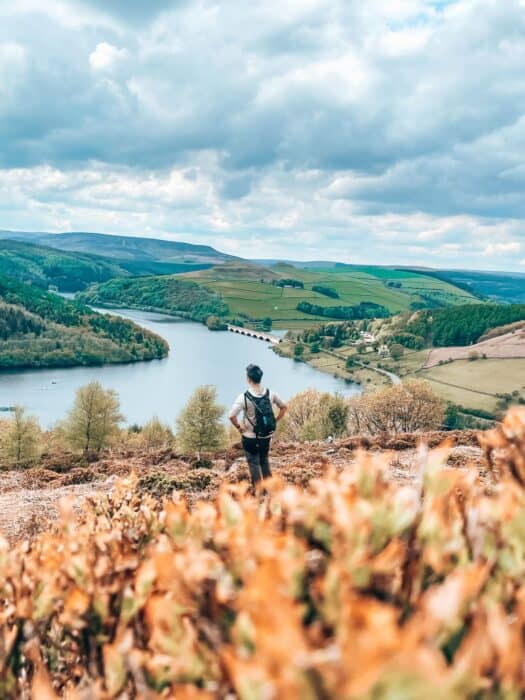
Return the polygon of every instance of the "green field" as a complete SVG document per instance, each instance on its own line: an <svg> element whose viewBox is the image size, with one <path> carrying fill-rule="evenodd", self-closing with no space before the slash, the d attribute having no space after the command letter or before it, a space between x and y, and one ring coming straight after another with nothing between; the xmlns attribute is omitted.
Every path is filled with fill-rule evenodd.
<svg viewBox="0 0 525 700"><path fill-rule="evenodd" d="M422 369L429 351L425 349L420 351L406 351L399 361L383 360L374 353L365 355L373 364L382 363L403 379L418 378L428 380L437 394L446 400L471 409L481 409L491 412L495 411L497 402L503 394L512 394L515 390L525 399L525 359L492 359L472 361L460 360L433 367L427 370ZM346 348L340 348L338 354L353 354L345 352ZM356 355L359 360L364 358Z"/></svg>
<svg viewBox="0 0 525 700"><path fill-rule="evenodd" d="M457 361L420 372L416 375L429 381L437 393L448 400L463 406L493 411L498 400L498 395L519 391L521 395L525 397L525 359L489 359L472 362L467 361Z"/></svg>
<svg viewBox="0 0 525 700"><path fill-rule="evenodd" d="M327 321L326 317L317 316L300 312L295 308L301 300L325 307L357 305L362 302L372 302L383 306L393 313L409 310L412 303L425 303L430 296L437 301L448 304L462 303L476 301L474 297L446 282L417 273L370 268L341 267L332 269L299 268L281 263L271 268L239 263L230 263L187 275L218 293L229 307L231 315L244 317L255 322L271 316L276 328L296 329L312 325L319 321ZM304 289L272 286L272 280L291 278L304 283ZM314 284L334 288L340 296L337 300L311 290ZM401 284L401 288L388 286L389 280Z"/></svg>

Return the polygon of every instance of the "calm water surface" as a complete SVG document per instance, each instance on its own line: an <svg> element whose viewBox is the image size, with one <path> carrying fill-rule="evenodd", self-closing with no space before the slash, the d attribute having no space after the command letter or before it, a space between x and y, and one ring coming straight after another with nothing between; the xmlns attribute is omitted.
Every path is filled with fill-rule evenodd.
<svg viewBox="0 0 525 700"><path fill-rule="evenodd" d="M43 427L49 427L70 409L77 388L91 381L98 380L106 387L116 390L120 396L122 410L127 422L142 424L155 415L167 422L172 422L197 386L203 384L216 385L221 403L228 407L244 387L244 368L251 362L260 364L265 372L264 382L286 400L298 392L310 387L329 392L359 393L358 386L321 373L302 363L277 356L264 341L226 332L209 332L203 325L153 313L122 309L110 312L131 319L165 338L170 346L170 355L164 359L125 365L109 365L101 367L0 372L0 406L22 405L39 418Z"/></svg>

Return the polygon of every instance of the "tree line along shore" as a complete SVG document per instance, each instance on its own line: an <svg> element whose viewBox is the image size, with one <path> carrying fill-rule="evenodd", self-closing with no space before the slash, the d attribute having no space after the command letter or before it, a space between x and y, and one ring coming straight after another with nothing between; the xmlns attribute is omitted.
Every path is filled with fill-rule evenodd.
<svg viewBox="0 0 525 700"><path fill-rule="evenodd" d="M224 421L225 407L218 404L216 388L212 386L198 387L172 426L154 417L144 425L125 426L118 395L114 390L106 389L98 382L91 382L78 390L70 411L50 431L42 431L36 418L28 414L23 407L16 406L11 415L0 422L0 465L7 469L33 466L55 450L68 449L71 453L88 457L114 445L134 443L146 449L177 448L181 453L193 455L198 465L206 462L207 456L238 440L238 433L227 429ZM301 392L290 400L287 414L279 426L276 439L299 443L337 439L357 434L364 435L391 434L432 431L444 427L447 419L447 406L424 381L412 381L358 397L346 398L310 389Z"/></svg>

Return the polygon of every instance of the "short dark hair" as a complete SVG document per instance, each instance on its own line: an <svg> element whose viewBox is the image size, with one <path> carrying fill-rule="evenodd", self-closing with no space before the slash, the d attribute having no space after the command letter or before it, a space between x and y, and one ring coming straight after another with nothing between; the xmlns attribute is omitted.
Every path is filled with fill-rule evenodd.
<svg viewBox="0 0 525 700"><path fill-rule="evenodd" d="M247 375L250 380L255 384L259 384L263 376L263 372L259 366L254 364L250 364L246 369Z"/></svg>

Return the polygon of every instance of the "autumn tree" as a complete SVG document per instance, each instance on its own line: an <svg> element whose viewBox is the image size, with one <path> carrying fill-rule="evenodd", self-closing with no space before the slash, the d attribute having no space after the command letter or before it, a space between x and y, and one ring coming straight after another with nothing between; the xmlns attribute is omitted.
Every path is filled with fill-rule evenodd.
<svg viewBox="0 0 525 700"><path fill-rule="evenodd" d="M214 331L223 331L227 330L228 326L226 322L222 319L215 315L212 315L207 318L206 324L209 330Z"/></svg>
<svg viewBox="0 0 525 700"><path fill-rule="evenodd" d="M434 393L428 383L422 380L409 380L403 383L352 399L349 406L351 430L355 434L391 434L411 432L422 432L437 429L442 425L445 412L445 402Z"/></svg>
<svg viewBox="0 0 525 700"><path fill-rule="evenodd" d="M189 453L195 453L199 460L204 452L212 452L219 449L225 445L226 433L222 419L225 411L224 407L217 403L217 391L215 387L208 385L197 388L180 414L177 420L177 441L183 451Z"/></svg>
<svg viewBox="0 0 525 700"><path fill-rule="evenodd" d="M41 440L42 436L40 427L36 418L27 415L24 408L20 406L16 406L11 418L6 424L5 429L2 434L1 445L2 458L10 465L19 466L26 466L32 464L38 459L41 449Z"/></svg>
<svg viewBox="0 0 525 700"><path fill-rule="evenodd" d="M92 451L99 451L108 445L118 432L120 423L124 420L120 412L120 405L117 393L113 390L105 390L99 382L94 381L78 389L73 407L69 413L62 428L65 440L70 447L85 453Z"/></svg>
<svg viewBox="0 0 525 700"><path fill-rule="evenodd" d="M174 435L169 425L161 422L157 416L155 416L143 426L141 433L141 438L146 449L151 450L161 449L171 447L174 443Z"/></svg>
<svg viewBox="0 0 525 700"><path fill-rule="evenodd" d="M346 433L348 424L349 414L349 405L347 400L340 394L336 394L329 399L327 411L328 426L333 437L341 437Z"/></svg>
<svg viewBox="0 0 525 700"><path fill-rule="evenodd" d="M400 359L403 355L404 353L404 347L400 344L396 343L392 345L391 345L389 349L392 359L396 360L396 361Z"/></svg>
<svg viewBox="0 0 525 700"><path fill-rule="evenodd" d="M307 389L293 397L289 402L287 413L279 425L279 436L286 440L302 442L308 441L323 440L330 436L339 437L345 433L348 416L348 406L346 401L343 397L311 389Z"/></svg>

